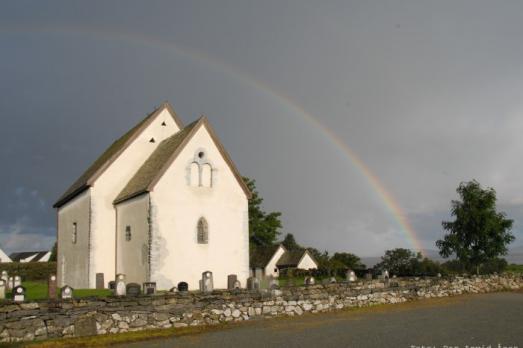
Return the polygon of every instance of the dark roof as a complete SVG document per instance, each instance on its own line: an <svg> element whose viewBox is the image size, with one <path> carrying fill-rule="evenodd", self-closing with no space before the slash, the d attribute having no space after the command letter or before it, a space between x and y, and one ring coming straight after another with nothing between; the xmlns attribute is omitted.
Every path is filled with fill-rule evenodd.
<svg viewBox="0 0 523 348"><path fill-rule="evenodd" d="M97 158L85 172L73 183L57 201L53 206L56 208L60 207L92 185L97 176L101 172L124 151L127 147L146 127L160 112L167 108L179 127L182 128L182 124L172 108L168 103L164 103L148 115L140 122L112 144L101 156Z"/></svg>
<svg viewBox="0 0 523 348"><path fill-rule="evenodd" d="M115 204L121 202L149 191L150 186L158 175L166 165L170 164L169 160L174 153L178 150L191 133L195 126L202 120L200 119L190 124L172 136L162 141L148 159L144 163L119 194L114 201Z"/></svg>
<svg viewBox="0 0 523 348"><path fill-rule="evenodd" d="M250 268L256 267L260 267L262 268L266 267L268 263L278 249L280 245L274 245L266 247L257 247L253 250L251 250L250 255Z"/></svg>
<svg viewBox="0 0 523 348"><path fill-rule="evenodd" d="M28 258L34 255L37 255L30 262L34 262L38 261L48 253L50 251L34 251L32 252L19 252L11 253L9 256L13 262L19 262L20 260Z"/></svg>
<svg viewBox="0 0 523 348"><path fill-rule="evenodd" d="M277 266L283 266L296 267L303 256L305 252L305 250L291 250L293 251L288 251L282 255L282 256L277 262Z"/></svg>

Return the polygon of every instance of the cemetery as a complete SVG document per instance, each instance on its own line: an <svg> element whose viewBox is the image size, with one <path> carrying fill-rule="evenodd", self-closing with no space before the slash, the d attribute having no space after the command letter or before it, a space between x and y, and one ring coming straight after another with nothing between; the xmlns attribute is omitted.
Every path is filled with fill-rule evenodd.
<svg viewBox="0 0 523 348"><path fill-rule="evenodd" d="M181 282L168 291L157 291L155 282L137 283L126 283L124 274L117 275L117 280L111 284L111 293L107 296L78 296L77 290L69 286L58 287L56 275L50 275L48 281L48 299L32 301L28 299L29 291L19 280L3 271L0 282L0 296L4 298L0 310L0 341L13 342L120 333L150 329L213 325L224 323L284 316L292 316L383 304L391 304L427 298L452 296L468 293L482 293L496 291L521 289L523 285L523 276L513 274L461 277L388 278L385 272L376 279L358 279L350 269L342 281L332 278L326 278L320 281L308 275L301 284L280 286L278 280L270 276L265 279L249 277L244 288L235 274L227 275L227 289L215 289L212 271L202 272L199 289L191 289L187 282Z"/></svg>

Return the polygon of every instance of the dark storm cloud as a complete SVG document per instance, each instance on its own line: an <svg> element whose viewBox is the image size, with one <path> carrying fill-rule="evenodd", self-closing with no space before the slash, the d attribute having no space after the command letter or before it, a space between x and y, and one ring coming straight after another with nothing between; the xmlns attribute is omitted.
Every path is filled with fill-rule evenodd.
<svg viewBox="0 0 523 348"><path fill-rule="evenodd" d="M395 246L412 247L411 241L378 193L344 151L291 104L297 104L327 126L371 168L410 219L424 248L433 249L435 240L441 237L441 220L445 218L459 182L475 178L498 191L499 203L516 222L514 231L521 240L523 169L518 160L523 149L523 46L519 43L523 32L522 3L516 2L447 1L321 2L263 2L219 1L178 3L154 1L33 2L15 1L0 4L0 191L0 242L7 251L48 247L53 243L55 223L54 200L108 145L162 101L169 100L186 123L206 113L243 174L255 177L267 209L283 211L285 231L294 233L300 243L334 251L343 250L371 256Z"/></svg>

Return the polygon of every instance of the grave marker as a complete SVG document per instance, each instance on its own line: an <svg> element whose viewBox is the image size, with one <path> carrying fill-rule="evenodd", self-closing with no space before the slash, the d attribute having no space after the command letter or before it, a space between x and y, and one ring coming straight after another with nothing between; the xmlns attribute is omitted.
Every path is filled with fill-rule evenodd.
<svg viewBox="0 0 523 348"><path fill-rule="evenodd" d="M73 297L73 288L67 285L65 285L61 290L61 298L64 299L72 299Z"/></svg>
<svg viewBox="0 0 523 348"><path fill-rule="evenodd" d="M188 284L189 283L181 281L183 282L179 282L177 286L178 290L178 291L183 292L187 292L188 290Z"/></svg>
<svg viewBox="0 0 523 348"><path fill-rule="evenodd" d="M357 278L354 271L352 270L348 270L346 273L346 278L347 282L353 282L357 280Z"/></svg>
<svg viewBox="0 0 523 348"><path fill-rule="evenodd" d="M213 290L213 281L212 272L208 271L206 271L202 273L202 291L205 292L212 292Z"/></svg>
<svg viewBox="0 0 523 348"><path fill-rule="evenodd" d="M25 299L26 288L20 285L14 288L13 289L13 300L16 302L23 302Z"/></svg>
<svg viewBox="0 0 523 348"><path fill-rule="evenodd" d="M143 290L144 294L149 295L154 295L156 292L156 282L147 282L143 283Z"/></svg>
<svg viewBox="0 0 523 348"><path fill-rule="evenodd" d="M247 289L250 290L254 290L259 291L260 289L260 281L258 278L254 277L249 277L247 280Z"/></svg>
<svg viewBox="0 0 523 348"><path fill-rule="evenodd" d="M227 280L227 287L229 290L234 289L235 289L235 284L237 280L237 275L235 274L230 274L232 275L228 275Z"/></svg>
<svg viewBox="0 0 523 348"><path fill-rule="evenodd" d="M135 283L130 283L126 285L126 290L124 294L119 296L126 296L124 295L131 296L139 296L141 293L141 287L139 284Z"/></svg>
<svg viewBox="0 0 523 348"><path fill-rule="evenodd" d="M104 273L96 273L96 289L104 289Z"/></svg>
<svg viewBox="0 0 523 348"><path fill-rule="evenodd" d="M21 277L19 275L15 275L17 276L14 276L13 285L13 290L16 287L21 285Z"/></svg>
<svg viewBox="0 0 523 348"><path fill-rule="evenodd" d="M6 282L2 279L0 279L0 299L5 299L6 289Z"/></svg>
<svg viewBox="0 0 523 348"><path fill-rule="evenodd" d="M50 275L48 281L48 298L52 300L55 300L57 296L57 279L56 275L52 274L54 275Z"/></svg>
<svg viewBox="0 0 523 348"><path fill-rule="evenodd" d="M115 295L118 296L124 296L126 295L126 291L125 276L124 274L119 274L116 276Z"/></svg>

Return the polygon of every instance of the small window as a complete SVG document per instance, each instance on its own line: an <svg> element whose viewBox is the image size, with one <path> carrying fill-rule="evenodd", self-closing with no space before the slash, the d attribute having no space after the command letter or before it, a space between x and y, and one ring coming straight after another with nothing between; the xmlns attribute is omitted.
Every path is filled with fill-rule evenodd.
<svg viewBox="0 0 523 348"><path fill-rule="evenodd" d="M151 143L155 143L155 139L153 138L151 138L149 142Z"/></svg>
<svg viewBox="0 0 523 348"><path fill-rule="evenodd" d="M132 237L131 230L131 226L126 226L125 233L125 237L126 241L130 241Z"/></svg>
<svg viewBox="0 0 523 348"><path fill-rule="evenodd" d="M162 126L166 126L166 122L164 120L161 125Z"/></svg>
<svg viewBox="0 0 523 348"><path fill-rule="evenodd" d="M199 244L207 244L208 242L208 224L206 220L203 217L198 220L197 229L197 240Z"/></svg>
<svg viewBox="0 0 523 348"><path fill-rule="evenodd" d="M274 273L277 273L278 272L278 268L274 268Z"/></svg>
<svg viewBox="0 0 523 348"><path fill-rule="evenodd" d="M77 224L78 223L74 222L72 228L72 243L75 244L77 243Z"/></svg>

